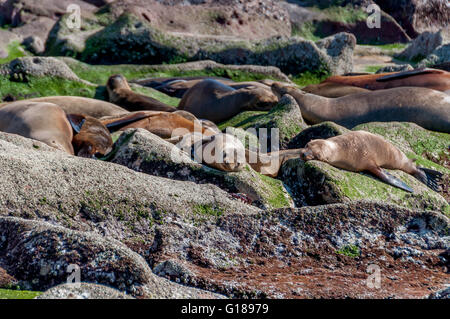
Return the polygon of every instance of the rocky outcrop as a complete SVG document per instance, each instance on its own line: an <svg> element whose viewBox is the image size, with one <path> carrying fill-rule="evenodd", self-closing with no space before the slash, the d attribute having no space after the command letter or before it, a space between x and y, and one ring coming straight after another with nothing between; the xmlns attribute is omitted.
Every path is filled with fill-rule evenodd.
<svg viewBox="0 0 450 319"><path fill-rule="evenodd" d="M194 182L200 184L214 184L231 193L238 199L241 193L248 202L265 209L288 207L293 205L292 199L280 181L260 175L248 166L243 171L226 173L206 166L192 160L190 154L186 153L155 135L141 129L136 130L131 129L124 132L118 140L115 152L109 160L114 163L124 165L136 171L156 176L166 177L171 179Z"/></svg>
<svg viewBox="0 0 450 319"><path fill-rule="evenodd" d="M383 73L398 72L405 71L409 71L415 69L409 64L402 64L398 65L394 65L386 66L381 68L374 73L378 74Z"/></svg>
<svg viewBox="0 0 450 319"><path fill-rule="evenodd" d="M64 284L53 287L49 289L34 299L132 299L134 298L118 290L105 286L96 284L86 283L80 283L79 285L73 284Z"/></svg>
<svg viewBox="0 0 450 319"><path fill-rule="evenodd" d="M446 44L438 47L433 53L428 56L417 65L417 67L430 67L430 66L448 63L450 60L450 43Z"/></svg>
<svg viewBox="0 0 450 319"><path fill-rule="evenodd" d="M13 79L17 80L26 81L27 77L50 77L66 79L68 80L81 82L82 80L63 62L55 58L49 57L21 57L23 58L18 58L5 65L0 65L0 73L9 76Z"/></svg>
<svg viewBox="0 0 450 319"><path fill-rule="evenodd" d="M57 55L68 54L79 56L82 60L93 63L130 63L149 64L172 63L210 59L223 64L245 64L270 65L278 67L284 72L291 74L295 74L305 71L324 73L333 73L350 72L353 66L351 56L356 42L354 36L347 34L341 34L325 41L322 49L312 42L298 37L273 37L265 40L253 41L230 37L210 36L178 35L165 33L138 19L132 15L124 14L113 23L101 30L88 37L85 42L78 36L78 32L71 30L73 35L62 36L58 35L58 24L52 32L56 38L50 37L47 46L47 54ZM67 51L62 50L58 43L65 43L65 37L75 37L80 39L80 45ZM330 50L333 55L329 55Z"/></svg>
<svg viewBox="0 0 450 319"><path fill-rule="evenodd" d="M448 2L444 0L374 0L381 8L381 9L389 14L397 20L411 37L414 38L420 34L427 31L435 32L447 26L450 19L450 11L448 7Z"/></svg>
<svg viewBox="0 0 450 319"><path fill-rule="evenodd" d="M351 172L336 168L323 162L315 161L304 162L299 159L289 161L282 166L280 178L290 190L298 206L327 204L357 200L363 198L388 203L392 203L413 209L441 211L448 214L450 210L450 206L445 198L447 190L443 186L443 192L439 194L428 188L410 175L400 171L390 171L391 174L399 178L414 189L414 194L409 194L399 189L392 187L369 175ZM428 131L409 123L375 123L358 126L354 130L362 129L373 133L382 135L390 141L411 158L416 158L419 165L438 170L445 174L449 174L450 170L445 165L448 140L447 135ZM309 140L320 138L329 138L343 133L347 130L332 123L323 123L304 130L288 144L290 148L303 148ZM430 148L422 146L428 144ZM434 159L434 163L428 159Z"/></svg>
<svg viewBox="0 0 450 319"><path fill-rule="evenodd" d="M404 51L397 55L397 57L411 61L419 61L426 57L430 55L441 46L445 45L450 43L450 27L447 27L435 33L431 32L425 32L421 34L412 42L409 45ZM445 60L441 61L444 62Z"/></svg>
<svg viewBox="0 0 450 319"><path fill-rule="evenodd" d="M220 128L235 127L247 130L254 130L253 133L257 135L264 134L267 136L267 143L268 151L271 151L272 135L272 129L278 130L279 146L284 149L290 140L308 126L304 121L297 103L294 98L288 95L284 95L280 100L277 106L268 112L260 112L250 111L242 112L231 119L221 124L220 123Z"/></svg>
<svg viewBox="0 0 450 319"><path fill-rule="evenodd" d="M73 231L41 221L32 221L11 217L0 217L0 262L19 279L22 287L31 288L35 290L45 290L56 284L74 280L77 270L84 281L88 282L106 284L136 296L151 298L195 298L195 292L199 298L202 294L208 296L207 292L201 293L191 288L182 288L153 274L143 258L116 240L106 239L101 236L84 232ZM74 274L73 278L69 277Z"/></svg>

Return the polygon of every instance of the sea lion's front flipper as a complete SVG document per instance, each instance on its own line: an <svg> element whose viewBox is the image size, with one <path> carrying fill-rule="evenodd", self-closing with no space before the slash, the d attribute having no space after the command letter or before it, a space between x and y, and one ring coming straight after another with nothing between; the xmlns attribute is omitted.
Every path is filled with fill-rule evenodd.
<svg viewBox="0 0 450 319"><path fill-rule="evenodd" d="M85 121L85 116L77 114L67 114L66 116L69 122L76 133L80 133L82 127Z"/></svg>
<svg viewBox="0 0 450 319"><path fill-rule="evenodd" d="M445 73L441 70L434 69L428 68L420 68L422 69L417 69L413 70L400 72L392 74L386 75L375 80L378 82L385 82L409 77L418 75L429 74L438 74Z"/></svg>
<svg viewBox="0 0 450 319"><path fill-rule="evenodd" d="M128 125L135 122L156 114L160 114L161 112L148 111L144 111L142 112L138 112L120 115L121 116L108 117L100 119L100 120L107 128L111 133L115 132Z"/></svg>
<svg viewBox="0 0 450 319"><path fill-rule="evenodd" d="M369 170L370 172L379 178L379 179L388 184L401 189L408 192L413 193L413 189L411 188L398 178L392 175L378 167L374 167L373 169Z"/></svg>

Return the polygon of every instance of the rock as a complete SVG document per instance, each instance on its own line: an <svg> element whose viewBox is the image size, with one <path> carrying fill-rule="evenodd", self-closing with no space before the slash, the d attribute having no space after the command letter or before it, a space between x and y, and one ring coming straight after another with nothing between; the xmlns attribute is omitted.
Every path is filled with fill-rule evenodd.
<svg viewBox="0 0 450 319"><path fill-rule="evenodd" d="M9 54L8 50L8 46L15 41L20 43L20 37L19 37L15 34L14 33L7 30L0 29L0 59L2 59L7 58Z"/></svg>
<svg viewBox="0 0 450 319"><path fill-rule="evenodd" d="M200 61L190 62L175 64L166 64L146 66L154 72L168 72L179 73L192 71L215 70L219 73L223 73L230 78L235 71L249 73L254 76L258 76L262 78L270 78L288 83L292 83L288 76L281 72L279 68L271 66L249 65L226 65L215 62L211 60L204 60ZM135 83L142 84L142 85L150 79L140 79L134 81Z"/></svg>
<svg viewBox="0 0 450 319"><path fill-rule="evenodd" d="M198 222L194 228L180 218L161 226L158 233L158 253L153 255L152 261L154 272L180 283L222 293L235 298L412 298L422 298L430 295L430 289L437 291L448 282L448 276L440 258L441 253L450 247L448 233L449 219L440 213L411 210L388 204L360 201L350 203L292 209L283 209L260 213L231 214ZM379 267L381 274L381 289L367 288L371 267ZM395 250L401 246L404 256L398 258ZM325 283L317 285L325 275L327 279ZM430 284L427 274L433 274L433 280ZM387 278L393 276L399 279L394 281ZM411 288L411 279L417 284Z"/></svg>
<svg viewBox="0 0 450 319"><path fill-rule="evenodd" d="M399 22L412 39L413 38L426 31L436 32L441 29L447 26L450 19L450 10L448 10L448 5L447 1L437 0L374 0L381 8L381 9L389 14Z"/></svg>
<svg viewBox="0 0 450 319"><path fill-rule="evenodd" d="M63 62L55 58L49 57L21 57L12 61L7 65L2 65L3 72L9 74L10 77L16 80L21 80L26 82L28 76L37 77L55 77L69 80L82 82L74 72Z"/></svg>
<svg viewBox="0 0 450 319"><path fill-rule="evenodd" d="M450 299L450 287L441 290L431 294L428 298L429 299Z"/></svg>
<svg viewBox="0 0 450 319"><path fill-rule="evenodd" d="M402 65L398 65L386 66L381 68L375 72L376 74L394 72L409 71L415 69L409 64L400 64Z"/></svg>
<svg viewBox="0 0 450 319"><path fill-rule="evenodd" d="M172 32L189 34L237 36L244 39L256 40L278 35L289 36L292 31L287 12L280 6L279 1L273 0L219 1L172 1L120 0L113 2L101 10L108 13L108 19L116 19L125 12L134 14L141 20L164 32Z"/></svg>
<svg viewBox="0 0 450 319"><path fill-rule="evenodd" d="M130 296L118 290L105 286L96 284L88 283L80 283L79 285L75 284L62 284L51 288L46 291L42 294L34 299L135 299Z"/></svg>
<svg viewBox="0 0 450 319"><path fill-rule="evenodd" d="M307 143L313 139L327 139L348 132L349 130L332 122L322 122L324 123L317 124L303 130L297 135L291 139L287 145L287 149L296 149L305 147Z"/></svg>
<svg viewBox="0 0 450 319"><path fill-rule="evenodd" d="M233 194L244 194L253 204L262 208L272 208L289 207L293 205L292 200L280 181L260 175L247 165L243 171L226 173L200 164L192 160L190 156L172 144L143 129L129 129L123 133L116 143L115 153L109 161L123 165L136 171L156 176L166 177L172 179L194 182L198 184L213 184Z"/></svg>
<svg viewBox="0 0 450 319"><path fill-rule="evenodd" d="M356 43L355 38L349 34L343 34L337 35L321 44L322 50L312 42L298 37L273 37L265 40L253 41L230 37L220 36L206 36L180 35L165 33L129 14L124 14L113 23L88 37L84 44L82 35L74 31L75 37L80 40L80 45L65 52L58 43L63 43L64 35L54 35L59 33L58 25L54 28L47 44L47 54L57 55L66 54L74 55L87 62L107 64L116 63L152 64L169 63L210 59L220 63L229 64L243 64L270 65L278 67L284 72L291 74L295 74L306 71L336 73L343 71L350 72L353 67L350 54ZM330 57L327 52L334 53Z"/></svg>
<svg viewBox="0 0 450 319"><path fill-rule="evenodd" d="M42 221L33 221L12 217L0 217L0 237L1 263L21 281L21 286L37 290L43 290L74 279L69 277L79 269L80 278L84 281L109 285L136 296L151 298L177 298L182 290L176 285L154 275L143 258L116 240L107 238L91 233L74 231ZM194 297L195 290L188 288L183 292L184 297Z"/></svg>
<svg viewBox="0 0 450 319"><path fill-rule="evenodd" d="M225 128L230 126L252 131L256 135L260 136L260 134L267 135L267 145L268 151L270 151L272 140L272 133L271 129L278 129L278 135L281 149L285 148L289 141L300 132L308 126L303 119L298 105L294 98L288 95L284 95L280 100L277 106L276 106L269 112L256 112L250 111L242 112L231 119L221 124L220 123L220 128ZM259 129L268 129L263 131Z"/></svg>
<svg viewBox="0 0 450 319"><path fill-rule="evenodd" d="M366 174L356 173L336 168L323 162L315 161L304 162L299 159L288 161L282 168L279 178L285 183L290 190L298 206L327 204L354 200L367 199L395 204L413 209L434 210L446 213L450 212L450 206L442 196L446 193L439 194L428 188L413 177L401 171L390 171L394 176L398 177L414 189L414 193L410 194L386 184ZM450 173L448 169L423 158L421 154L413 153L412 148L418 152L427 150L423 145L429 145L430 158L436 157L445 161L445 153L449 139L448 134L431 132L409 123L371 123L358 126L353 130L365 130L382 135L411 158L416 158L419 165L438 170L444 173ZM290 147L295 148L303 147L310 140L316 138L328 138L346 131L335 124L323 124L319 126L314 126L303 132L293 140Z"/></svg>
<svg viewBox="0 0 450 319"><path fill-rule="evenodd" d="M397 57L410 61L419 61L433 53L437 49L441 46L445 45L450 43L450 27L445 27L447 28L442 29L437 32L425 32L421 34L415 39L409 45L405 50L397 55Z"/></svg>
<svg viewBox="0 0 450 319"><path fill-rule="evenodd" d="M10 288L18 285L18 281L15 278L8 274L6 270L1 267L0 268L0 288L4 289L5 288Z"/></svg>
<svg viewBox="0 0 450 319"><path fill-rule="evenodd" d="M43 42L41 38L37 36L32 36L25 38L22 44L23 44L27 50L35 54L40 54L44 52L45 51L45 47Z"/></svg>
<svg viewBox="0 0 450 319"><path fill-rule="evenodd" d="M434 65L435 64L444 64L449 62L450 60L450 43L438 47L433 53L428 56L417 65L417 67L429 67Z"/></svg>

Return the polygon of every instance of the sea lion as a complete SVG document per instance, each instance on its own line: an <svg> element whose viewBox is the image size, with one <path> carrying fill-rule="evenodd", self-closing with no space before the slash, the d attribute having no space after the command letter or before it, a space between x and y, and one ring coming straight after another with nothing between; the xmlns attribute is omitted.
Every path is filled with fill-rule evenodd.
<svg viewBox="0 0 450 319"><path fill-rule="evenodd" d="M186 82L194 80L202 80L211 79L215 80L232 81L226 78L210 76L181 76L179 77L169 77L153 78L143 79L131 81L133 83L139 84L140 85L157 89L158 87L166 85L170 83L182 82Z"/></svg>
<svg viewBox="0 0 450 319"><path fill-rule="evenodd" d="M438 183L442 177L442 173L433 170L417 167L414 162L406 157L406 155L393 145L380 136L363 131L350 132L324 140L318 139L310 141L301 152L300 157L303 161L318 160L339 168L355 172L361 172L366 171L371 173L383 181L389 184L409 192L414 192L411 188L395 177L386 172L381 168L401 170L411 175L435 191L439 191L439 187Z"/></svg>
<svg viewBox="0 0 450 319"><path fill-rule="evenodd" d="M182 98L187 91L195 85L205 80L203 79L193 79L191 80L175 80L163 83L159 86L155 87L155 89L163 93L173 97ZM237 89L249 87L260 87L266 89L270 89L271 84L269 85L266 83L256 81L239 82L235 82L231 80L217 79L209 79L214 80L231 87Z"/></svg>
<svg viewBox="0 0 450 319"><path fill-rule="evenodd" d="M57 104L59 106L67 113L82 114L96 118L107 116L111 116L124 114L128 113L128 111L114 104L105 101L94 99L82 97L70 96L51 96L47 97L36 98L25 100L32 102L45 102Z"/></svg>
<svg viewBox="0 0 450 319"><path fill-rule="evenodd" d="M317 124L326 121L331 121L348 128L352 128L362 123L399 121L400 122L413 122L429 130L450 133L450 97L445 93L426 88L416 87L402 87L384 90L359 93L338 98L328 98L310 94L294 88L275 83L271 88L280 95L289 94L297 101L304 119L311 124Z"/></svg>
<svg viewBox="0 0 450 319"><path fill-rule="evenodd" d="M185 93L178 107L179 110L185 110L190 112L199 118L209 120L215 123L220 123L232 117L242 111L251 110L269 110L278 103L278 98L271 91L260 88L255 88L251 87L247 88L235 89L231 87L214 80L205 80L193 86Z"/></svg>
<svg viewBox="0 0 450 319"><path fill-rule="evenodd" d="M275 151L268 153L259 153L248 150L246 150L246 161L254 170L263 175L269 176L274 178L278 176L279 171L282 165L290 159L299 158L302 151L301 149L290 149L286 150Z"/></svg>
<svg viewBox="0 0 450 319"><path fill-rule="evenodd" d="M335 98L363 92L369 92L369 90L355 86L345 85L339 83L329 82L324 83L316 84L306 86L306 87L302 88L302 91L313 94L325 97L331 98Z"/></svg>
<svg viewBox="0 0 450 319"><path fill-rule="evenodd" d="M141 111L145 110L152 111L159 111L172 112L178 110L174 107L170 106L155 99L144 95L133 92L130 87L125 77L121 75L112 75L108 80L106 85L109 97L109 101L122 107L132 112L135 111Z"/></svg>
<svg viewBox="0 0 450 319"><path fill-rule="evenodd" d="M381 90L398 87L423 87L444 92L450 89L450 73L442 70L426 68L407 71L386 73L366 75L356 76L331 76L321 83L326 83L330 82L359 87L371 90Z"/></svg>
<svg viewBox="0 0 450 319"><path fill-rule="evenodd" d="M206 136L210 136L218 133L214 130L202 125L201 121L190 120L176 113L151 111L141 111L139 112L134 112L120 116L106 117L100 119L100 122L106 126L110 132L121 131L131 128L142 128L162 138L167 139L197 131Z"/></svg>
<svg viewBox="0 0 450 319"><path fill-rule="evenodd" d="M82 115L66 114L62 108L55 104L44 102L17 101L0 108L0 131L19 135L41 141L50 146L70 154L85 157L93 157L96 153L105 154L111 149L112 141L109 133L106 128L96 119Z"/></svg>

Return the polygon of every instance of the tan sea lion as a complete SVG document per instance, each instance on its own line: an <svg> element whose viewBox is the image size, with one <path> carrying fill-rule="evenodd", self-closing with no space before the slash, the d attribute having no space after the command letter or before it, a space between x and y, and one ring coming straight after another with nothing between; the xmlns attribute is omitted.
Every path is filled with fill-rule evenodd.
<svg viewBox="0 0 450 319"><path fill-rule="evenodd" d="M152 111L142 111L138 112L133 112L125 115L101 118L100 121L102 123L112 132L120 130L125 130L129 128L143 128L154 134L166 139L169 139L181 134L183 135L197 130L205 136L215 135L217 132L211 129L206 126L202 126L202 123L193 121L186 118L177 113Z"/></svg>
<svg viewBox="0 0 450 319"><path fill-rule="evenodd" d="M97 120L91 117L81 115L67 114L58 105L50 103L44 102L17 101L0 108L0 131L19 135L41 141L52 147L66 152L72 155L76 155L84 157L92 157L97 153L104 154L110 151L112 145L112 141L108 130Z"/></svg>
<svg viewBox="0 0 450 319"><path fill-rule="evenodd" d="M386 73L355 76L334 76L330 77L321 83L330 82L359 87L371 90L381 90L398 87L423 87L440 91L445 91L450 90L450 73L442 70L426 68L407 71Z"/></svg>
<svg viewBox="0 0 450 319"><path fill-rule="evenodd" d="M180 102L178 109L190 112L199 118L209 120L215 123L219 123L224 121L243 111L250 110L269 110L278 103L278 98L271 91L260 88L247 88L235 89L231 87L214 80L205 80L197 84L187 91Z"/></svg>
<svg viewBox="0 0 450 319"><path fill-rule="evenodd" d="M59 106L68 114L70 113L77 114L82 114L96 118L99 118L105 116L112 116L117 115L124 114L128 113L128 111L114 104L101 100L82 97L70 96L49 96L47 97L36 98L25 100L32 102L45 102L57 104Z"/></svg>
<svg viewBox="0 0 450 319"><path fill-rule="evenodd" d="M331 98L335 98L349 95L358 93L369 92L369 90L355 86L343 85L339 83L329 82L324 83L316 84L306 86L306 87L302 88L302 91L313 94L325 97Z"/></svg>
<svg viewBox="0 0 450 319"><path fill-rule="evenodd" d="M362 123L399 121L400 122L413 122L429 130L450 133L450 97L445 93L426 88L416 87L403 87L355 94L337 98L328 98L306 93L300 90L275 83L271 88L280 95L288 94L294 97L300 108L303 117L309 124L315 124L327 121L331 121L348 128L352 128Z"/></svg>
<svg viewBox="0 0 450 319"><path fill-rule="evenodd" d="M389 184L409 192L413 192L412 189L397 178L382 170L381 168L401 170L411 175L435 191L439 191L439 187L438 183L442 177L442 173L433 170L417 167L412 160L408 159L404 153L380 136L363 131L350 132L324 140L320 139L310 141L301 152L300 158L305 161L314 160L318 160L339 168L355 172L361 172L366 171L371 173L383 181Z"/></svg>
<svg viewBox="0 0 450 319"><path fill-rule="evenodd" d="M109 97L109 101L122 107L132 112L135 111L159 111L172 112L178 110L173 107L161 102L156 99L133 92L130 87L125 77L121 75L112 75L108 80L106 85Z"/></svg>

